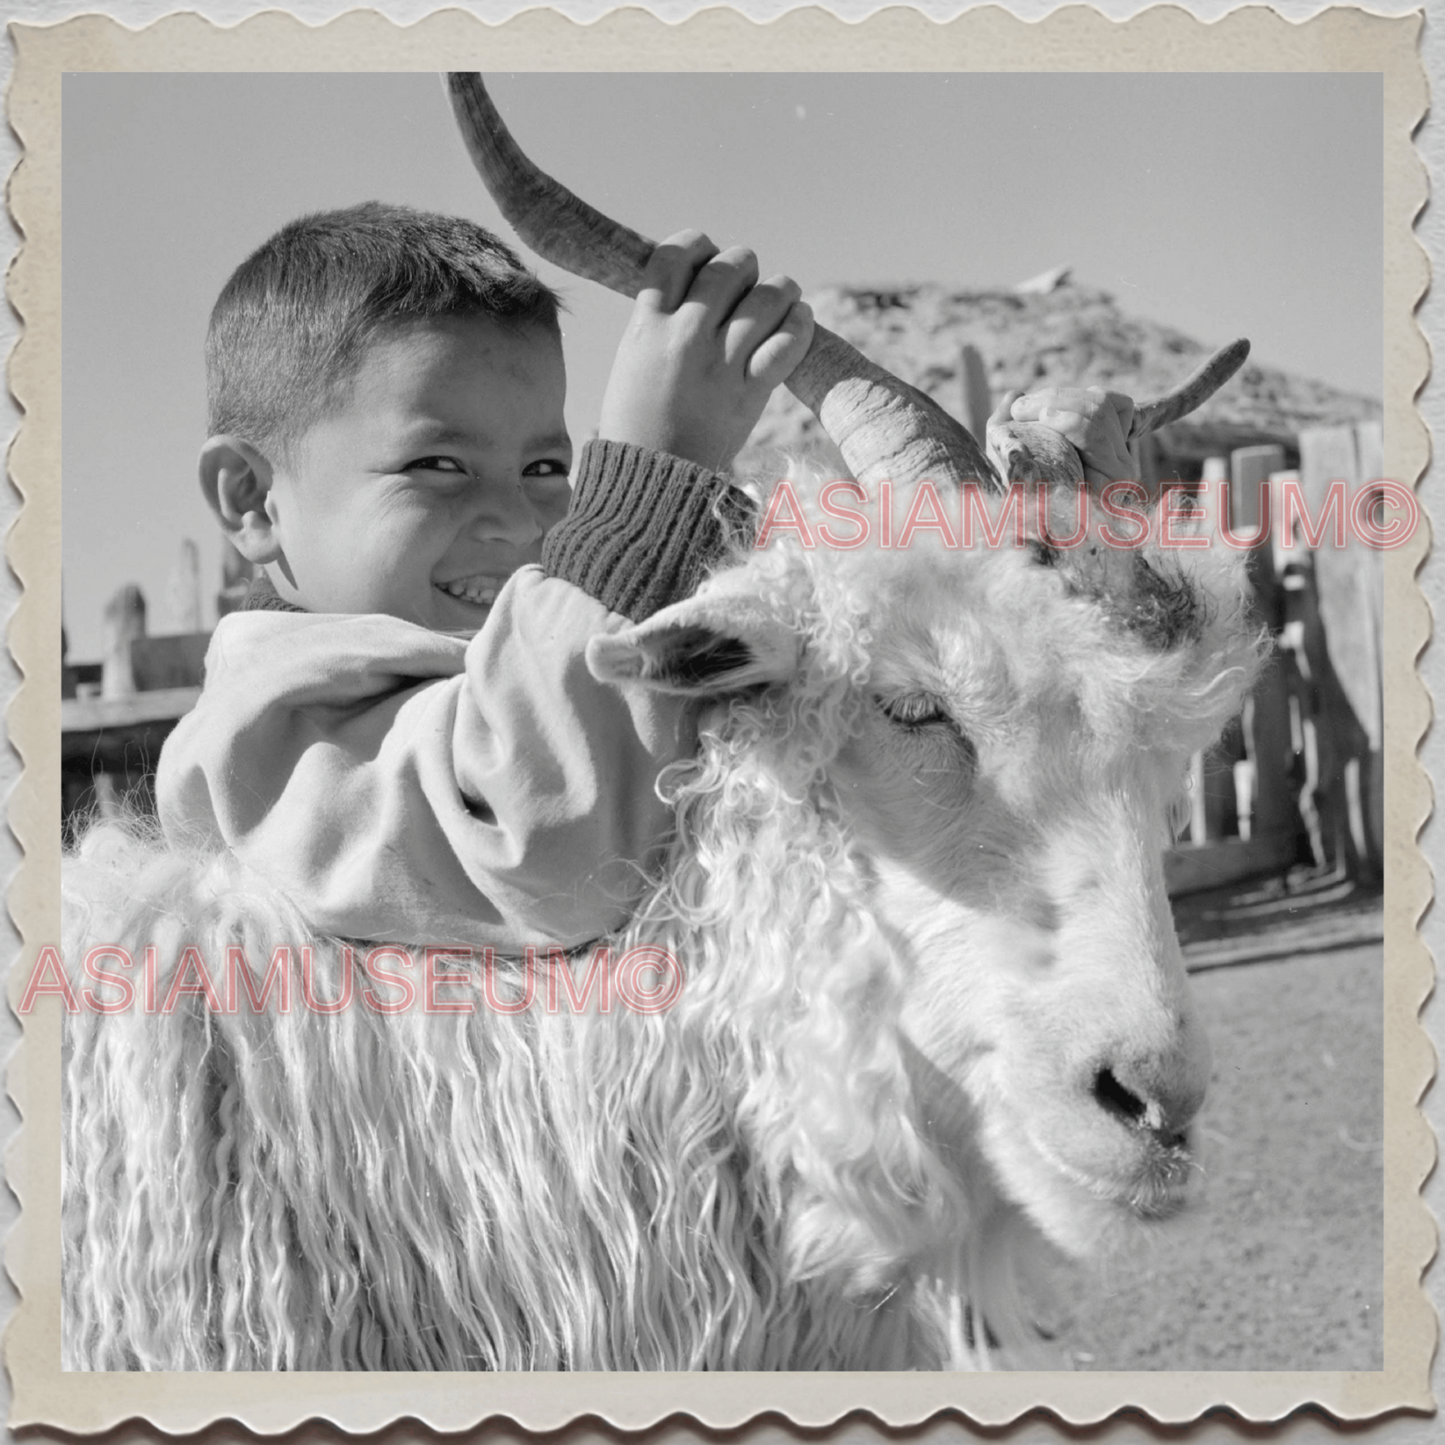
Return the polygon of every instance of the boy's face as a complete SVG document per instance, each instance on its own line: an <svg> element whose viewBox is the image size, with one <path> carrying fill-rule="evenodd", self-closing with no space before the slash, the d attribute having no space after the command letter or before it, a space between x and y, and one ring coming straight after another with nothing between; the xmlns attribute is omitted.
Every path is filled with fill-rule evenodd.
<svg viewBox="0 0 1445 1445"><path fill-rule="evenodd" d="M386 613L435 629L478 629L505 580L522 565L539 560L543 533L567 512L571 450L564 423L565 371L556 333L539 324L510 329L486 318L444 317L389 327L370 342L344 399L308 428L291 447L289 460L274 464L268 507L284 561L271 569L280 594L311 612Z"/></svg>

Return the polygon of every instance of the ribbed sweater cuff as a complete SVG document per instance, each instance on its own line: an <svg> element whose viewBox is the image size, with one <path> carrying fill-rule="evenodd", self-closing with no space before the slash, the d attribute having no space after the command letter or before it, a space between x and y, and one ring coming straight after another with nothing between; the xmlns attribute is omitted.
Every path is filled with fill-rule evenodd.
<svg viewBox="0 0 1445 1445"><path fill-rule="evenodd" d="M751 537L757 523L752 501L718 474L674 456L625 443L594 441L585 446L567 517L546 536L541 562L545 572L574 584L608 608L639 623L665 606L689 596L731 543Z"/></svg>

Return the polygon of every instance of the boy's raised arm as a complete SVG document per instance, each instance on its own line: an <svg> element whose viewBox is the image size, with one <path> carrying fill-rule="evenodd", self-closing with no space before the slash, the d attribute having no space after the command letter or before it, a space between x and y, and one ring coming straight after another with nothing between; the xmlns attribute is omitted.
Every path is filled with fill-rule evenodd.
<svg viewBox="0 0 1445 1445"><path fill-rule="evenodd" d="M751 502L721 474L749 436L769 396L807 353L814 321L796 283L784 275L759 283L756 256L741 247L721 252L700 232L684 230L657 247L615 359L603 404L598 441L584 450L568 517L548 534L543 553L544 571L573 583L612 610L639 622L662 607L690 595L731 536L743 535L751 524Z"/></svg>

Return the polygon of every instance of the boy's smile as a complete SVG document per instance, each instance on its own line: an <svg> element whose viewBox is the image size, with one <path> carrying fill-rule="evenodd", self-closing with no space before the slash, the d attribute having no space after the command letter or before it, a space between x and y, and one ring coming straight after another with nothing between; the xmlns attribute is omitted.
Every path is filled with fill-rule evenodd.
<svg viewBox="0 0 1445 1445"><path fill-rule="evenodd" d="M567 512L572 454L564 423L565 374L559 338L545 325L507 326L487 318L449 316L388 326L371 339L342 399L304 432L274 467L266 507L279 553L272 563L273 580L284 599L315 612L386 613L438 630L480 628L503 583L521 566L539 560L543 534Z"/></svg>

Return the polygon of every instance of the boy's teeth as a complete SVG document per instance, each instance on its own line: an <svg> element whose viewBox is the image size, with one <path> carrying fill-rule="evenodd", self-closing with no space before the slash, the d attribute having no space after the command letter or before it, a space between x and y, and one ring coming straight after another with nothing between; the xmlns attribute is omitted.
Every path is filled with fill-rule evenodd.
<svg viewBox="0 0 1445 1445"><path fill-rule="evenodd" d="M501 584L496 579L485 577L460 578L439 586L450 595L476 604L489 605L494 603Z"/></svg>

